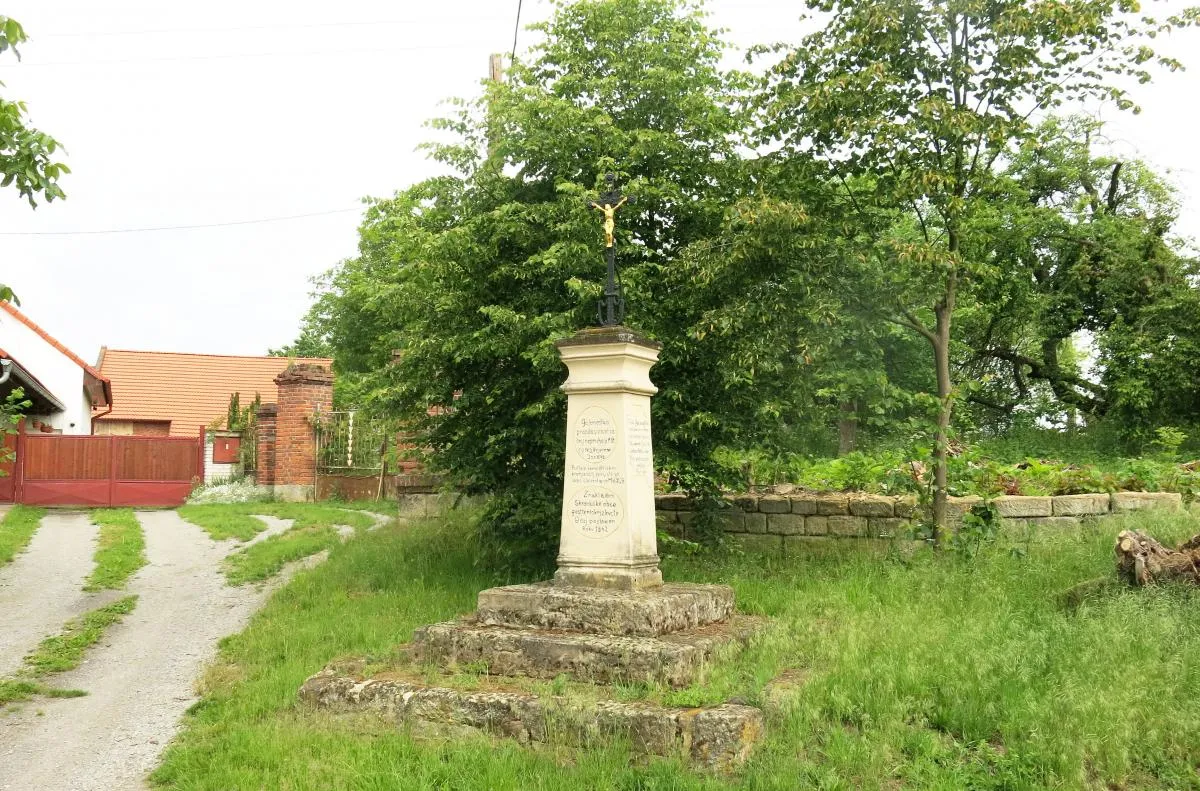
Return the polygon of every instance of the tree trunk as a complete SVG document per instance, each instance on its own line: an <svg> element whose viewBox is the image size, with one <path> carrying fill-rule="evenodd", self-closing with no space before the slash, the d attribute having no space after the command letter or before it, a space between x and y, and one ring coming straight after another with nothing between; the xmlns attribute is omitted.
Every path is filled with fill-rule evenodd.
<svg viewBox="0 0 1200 791"><path fill-rule="evenodd" d="M955 300L956 276L952 271L948 276L945 296L935 308L936 326L932 343L934 351L939 404L933 457L934 465L933 538L940 547L947 540L946 519L948 492L948 463L949 431L953 405L950 366L951 321Z"/></svg>
<svg viewBox="0 0 1200 791"><path fill-rule="evenodd" d="M1152 538L1139 531L1122 531L1117 537L1114 550L1117 558L1118 575L1129 584L1140 586L1173 579L1200 584L1200 534L1194 536L1174 550L1168 549Z"/></svg>
<svg viewBox="0 0 1200 791"><path fill-rule="evenodd" d="M838 425L839 435L838 456L844 456L855 450L857 426L857 401L851 400L842 402L839 407L840 415Z"/></svg>

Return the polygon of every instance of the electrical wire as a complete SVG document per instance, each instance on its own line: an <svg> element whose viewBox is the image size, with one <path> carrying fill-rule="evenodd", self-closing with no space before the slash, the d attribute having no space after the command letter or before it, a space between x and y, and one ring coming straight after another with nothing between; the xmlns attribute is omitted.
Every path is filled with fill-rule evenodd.
<svg viewBox="0 0 1200 791"><path fill-rule="evenodd" d="M0 231L0 236L67 236L134 233L200 229L272 223L361 211L361 207L355 207L318 212L245 220L224 222L133 228L62 231Z"/></svg>
<svg viewBox="0 0 1200 791"><path fill-rule="evenodd" d="M522 0L518 0L515 26L514 27L514 32L513 45L511 59L515 61L515 57L517 48L518 38L520 27L520 21L522 5Z"/></svg>
<svg viewBox="0 0 1200 791"><path fill-rule="evenodd" d="M48 33L39 34L36 39L78 37L132 36L143 35L176 34L202 34L247 31L281 30L364 26L438 23L442 20L422 19L393 19L388 20L279 24L240 26L208 28L176 28L116 31L99 31ZM479 17L475 19L500 21L504 17Z"/></svg>
<svg viewBox="0 0 1200 791"><path fill-rule="evenodd" d="M181 61L196 61L249 58L333 56L338 55L387 54L405 51L440 50L467 50L479 48L472 45L426 45L422 46L398 47L372 49L329 50L284 52L250 53L237 53L214 55L186 56L176 56L153 58L142 58L99 60L32 62L24 61L19 64L1 64L0 68L9 69L48 66L94 66Z"/></svg>

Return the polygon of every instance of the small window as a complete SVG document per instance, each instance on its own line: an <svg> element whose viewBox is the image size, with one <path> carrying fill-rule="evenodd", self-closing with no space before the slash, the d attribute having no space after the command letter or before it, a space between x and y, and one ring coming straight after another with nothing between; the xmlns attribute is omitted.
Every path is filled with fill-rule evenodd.
<svg viewBox="0 0 1200 791"><path fill-rule="evenodd" d="M226 437L216 436L213 441L213 464L228 464L237 463L240 449L240 437Z"/></svg>

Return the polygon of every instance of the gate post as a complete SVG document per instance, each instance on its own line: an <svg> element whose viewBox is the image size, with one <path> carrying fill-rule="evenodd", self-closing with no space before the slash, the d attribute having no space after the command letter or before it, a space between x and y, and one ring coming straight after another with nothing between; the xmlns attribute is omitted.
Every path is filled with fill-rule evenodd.
<svg viewBox="0 0 1200 791"><path fill-rule="evenodd" d="M278 412L275 429L275 460L274 493L277 498L285 500L312 500L315 495L316 471L316 434L315 417L321 413L332 411L333 375L331 371L319 365L308 363L292 364L274 380L278 388Z"/></svg>
<svg viewBox="0 0 1200 791"><path fill-rule="evenodd" d="M261 487L274 487L276 476L276 456L275 452L278 406L272 402L260 405L256 413L255 450L255 483Z"/></svg>

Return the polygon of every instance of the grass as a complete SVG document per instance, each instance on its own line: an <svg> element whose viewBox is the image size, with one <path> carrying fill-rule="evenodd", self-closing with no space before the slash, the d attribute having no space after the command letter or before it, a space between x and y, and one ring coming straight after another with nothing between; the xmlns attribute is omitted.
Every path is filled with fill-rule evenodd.
<svg viewBox="0 0 1200 791"><path fill-rule="evenodd" d="M176 510L179 516L203 529L211 538L218 541L232 538L241 541L248 541L267 527L261 520L254 518L253 514L263 513L267 504L248 503L221 505L212 504L184 505Z"/></svg>
<svg viewBox="0 0 1200 791"><path fill-rule="evenodd" d="M109 626L119 621L136 607L138 596L128 596L104 606L90 611L82 616L69 622L61 633L43 640L35 651L25 658L25 665L35 677L70 670L78 666L85 651L99 640Z"/></svg>
<svg viewBox="0 0 1200 791"><path fill-rule="evenodd" d="M224 563L225 573L230 584L237 585L268 579L281 571L285 565L331 548L340 542L341 538L334 526L345 525L361 531L375 524L374 518L361 510L351 510L323 504L278 502L259 504L253 512L292 520L293 524L288 530L252 544L230 555Z"/></svg>
<svg viewBox="0 0 1200 791"><path fill-rule="evenodd" d="M116 590L123 588L131 575L147 563L144 538L141 526L131 508L97 509L91 512L92 523L100 526L99 545L94 557L96 567L85 582L84 591L96 591L106 589Z"/></svg>
<svg viewBox="0 0 1200 791"><path fill-rule="evenodd" d="M329 526L293 528L283 533L272 536L229 556L225 562L225 574L230 584L239 585L254 581L260 581L274 576L287 564L321 552L339 543L340 539L336 530Z"/></svg>
<svg viewBox="0 0 1200 791"><path fill-rule="evenodd" d="M0 678L0 707L8 703L29 699L35 696L54 697L78 697L88 694L82 690L52 688L38 680L48 675L74 669L80 664L86 650L99 641L108 627L119 621L136 607L137 596L128 596L87 613L67 623L62 632L43 640L35 650L24 659L24 666L15 677Z"/></svg>
<svg viewBox="0 0 1200 791"><path fill-rule="evenodd" d="M384 724L316 715L296 706L296 692L303 680L335 657L364 656L385 667L416 627L472 610L478 589L496 583L474 565L471 527L460 513L442 522L380 530L333 549L329 561L280 589L244 632L225 641L205 692L153 778L159 786L178 789L388 789L402 777L404 788L505 789L839 789L872 788L993 789L1200 789L1200 721L1193 708L1200 691L1200 645L1200 591L1170 585L1137 591L1110 586L1070 610L1060 604L1063 592L1084 581L1113 574L1112 537L1123 528L1140 528L1170 542L1200 530L1194 517L1142 514L1071 532L1047 532L1017 545L991 544L971 560L922 553L907 559L859 550L857 542L813 542L812 549L794 557L730 556L670 560L663 565L669 579L731 583L745 612L772 617L775 626L737 660L716 667L701 682L682 691L635 685L616 690L623 699L695 705L739 698L766 708L767 737L745 768L727 779L694 774L674 760L633 761L619 744L587 751L529 750L504 740L419 741ZM792 692L772 691L771 680L791 678Z"/></svg>
<svg viewBox="0 0 1200 791"><path fill-rule="evenodd" d="M0 522L0 566L5 565L26 548L38 528L41 519L44 515L44 509L19 505L14 505Z"/></svg>
<svg viewBox="0 0 1200 791"><path fill-rule="evenodd" d="M180 517L202 528L215 540L235 539L242 542L248 541L265 529L266 524L254 516L265 515L294 520L296 528L317 527L336 524L364 528L375 523L365 511L375 510L379 513L390 516L395 514L396 504L366 502L334 505L324 504L280 502L261 503L212 504L186 505L177 509Z"/></svg>

